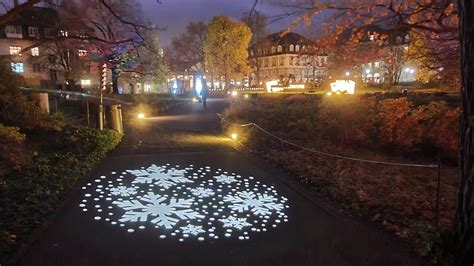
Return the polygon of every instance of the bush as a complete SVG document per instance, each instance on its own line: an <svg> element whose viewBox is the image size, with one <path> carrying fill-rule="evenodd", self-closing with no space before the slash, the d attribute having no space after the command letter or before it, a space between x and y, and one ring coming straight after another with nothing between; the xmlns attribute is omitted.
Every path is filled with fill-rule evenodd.
<svg viewBox="0 0 474 266"><path fill-rule="evenodd" d="M65 197L77 184L79 180L87 174L98 161L102 159L119 144L122 137L120 133L110 130L101 131L85 127L69 126L64 128L63 132L48 132L52 135L42 138L43 143L35 143L34 147L29 147L30 154L34 154L32 158L31 167L4 176L0 183L0 204L1 208L0 215L0 247L1 252L0 263L8 264L18 247L27 242L31 232L51 214ZM14 139L21 140L22 136L17 129L8 129L13 132Z"/></svg>
<svg viewBox="0 0 474 266"><path fill-rule="evenodd" d="M16 126L22 129L52 129L59 130L60 128L59 123L53 118L48 115L41 112L37 106L23 95L20 88L23 85L19 76L11 71L11 69L4 62L0 62L0 76L2 77L0 80L0 122L7 126Z"/></svg>
<svg viewBox="0 0 474 266"><path fill-rule="evenodd" d="M4 162L0 165L0 176L3 176L9 174L13 171L18 171L25 167L25 166L29 165L31 159L30 154L26 148L25 150L25 144L24 142L26 137L24 134L20 133L20 129L17 127L7 127L0 123L0 161Z"/></svg>

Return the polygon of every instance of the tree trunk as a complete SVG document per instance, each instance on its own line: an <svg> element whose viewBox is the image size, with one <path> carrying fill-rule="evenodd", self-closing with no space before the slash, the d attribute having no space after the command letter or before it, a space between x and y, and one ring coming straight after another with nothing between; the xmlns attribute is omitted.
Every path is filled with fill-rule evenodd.
<svg viewBox="0 0 474 266"><path fill-rule="evenodd" d="M474 5L472 0L458 0L460 19L461 59L462 90L461 88L462 108L462 112L460 122L459 159L460 175L460 185L459 190L455 224L456 228L456 244L457 252L456 257L458 265L473 265L474 261L474 199L473 194L474 184L474 131L474 32Z"/></svg>

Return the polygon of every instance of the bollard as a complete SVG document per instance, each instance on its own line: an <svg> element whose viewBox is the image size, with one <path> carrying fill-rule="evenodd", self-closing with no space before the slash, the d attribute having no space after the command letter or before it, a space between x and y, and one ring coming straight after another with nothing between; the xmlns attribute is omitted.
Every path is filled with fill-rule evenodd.
<svg viewBox="0 0 474 266"><path fill-rule="evenodd" d="M123 127L122 114L121 105L113 105L110 107L111 117L111 127L112 129L117 131L122 134L124 133L123 131Z"/></svg>
<svg viewBox="0 0 474 266"><path fill-rule="evenodd" d="M32 93L31 96L34 102L35 102L42 112L49 113L50 111L49 101L48 94L46 93Z"/></svg>

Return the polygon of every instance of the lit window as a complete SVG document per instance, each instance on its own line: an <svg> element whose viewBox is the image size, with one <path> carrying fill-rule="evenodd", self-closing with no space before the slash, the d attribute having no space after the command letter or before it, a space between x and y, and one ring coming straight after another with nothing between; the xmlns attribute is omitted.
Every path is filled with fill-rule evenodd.
<svg viewBox="0 0 474 266"><path fill-rule="evenodd" d="M375 35L371 34L369 36L370 41L374 41L375 39Z"/></svg>
<svg viewBox="0 0 474 266"><path fill-rule="evenodd" d="M83 79L79 82L81 82L81 86L90 86L91 84L91 80L89 79Z"/></svg>
<svg viewBox="0 0 474 266"><path fill-rule="evenodd" d="M63 30L60 30L60 35L66 37L68 37L68 32Z"/></svg>
<svg viewBox="0 0 474 266"><path fill-rule="evenodd" d="M291 44L289 50L290 48L290 52L294 52L294 46L295 45Z"/></svg>
<svg viewBox="0 0 474 266"><path fill-rule="evenodd" d="M13 72L20 73L24 73L24 64L20 62L18 63L13 63L12 61L11 65L12 69Z"/></svg>
<svg viewBox="0 0 474 266"><path fill-rule="evenodd" d="M295 50L297 52L301 51L300 50L300 46L298 45L296 45Z"/></svg>
<svg viewBox="0 0 474 266"><path fill-rule="evenodd" d="M31 49L31 52L32 56L39 56L39 48L37 47L35 47Z"/></svg>
<svg viewBox="0 0 474 266"><path fill-rule="evenodd" d="M273 55L276 51L276 49L273 45L271 48L271 52Z"/></svg>
<svg viewBox="0 0 474 266"><path fill-rule="evenodd" d="M377 68L380 66L380 62L378 61L377 60L374 64L374 67Z"/></svg>
<svg viewBox="0 0 474 266"><path fill-rule="evenodd" d="M151 90L151 85L149 84L145 84L144 87L144 92L149 93Z"/></svg>
<svg viewBox="0 0 474 266"><path fill-rule="evenodd" d="M21 47L15 46L11 46L9 47L10 53L10 55L16 55L20 54L21 50Z"/></svg>
<svg viewBox="0 0 474 266"><path fill-rule="evenodd" d="M78 50L78 55L81 57L83 57L87 55L87 50L81 49Z"/></svg>
<svg viewBox="0 0 474 266"><path fill-rule="evenodd" d="M279 53L282 52L283 49L281 45L278 46L278 51Z"/></svg>

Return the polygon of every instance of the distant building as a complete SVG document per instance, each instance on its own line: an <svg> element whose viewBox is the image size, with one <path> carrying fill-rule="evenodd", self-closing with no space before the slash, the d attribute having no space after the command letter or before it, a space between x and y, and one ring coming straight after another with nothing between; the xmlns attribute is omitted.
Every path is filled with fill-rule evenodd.
<svg viewBox="0 0 474 266"><path fill-rule="evenodd" d="M318 81L324 79L327 74L327 55L315 55L316 48L314 43L301 35L291 32L287 33L277 33L269 35L261 42L252 46L249 50L251 66L253 67L253 72L249 80L250 86L260 86L268 81L277 80L284 82L304 83L310 81Z"/></svg>
<svg viewBox="0 0 474 266"><path fill-rule="evenodd" d="M368 59L361 61L358 65L354 65L352 70L360 74L363 81L370 83L383 83L393 79L397 82L412 82L416 81L416 66L409 65L405 64L403 57L403 53L409 49L410 38L407 31L401 30L397 31L389 30L373 25L358 29L358 33L362 33L362 38L360 39L359 48L360 53L369 54ZM345 42L348 38L349 32L342 38Z"/></svg>
<svg viewBox="0 0 474 266"><path fill-rule="evenodd" d="M75 73L76 78L81 77L74 81L78 87L89 88L98 84L98 73L91 73L91 69L97 72L96 67L89 58L89 51L81 45L73 48L65 48L59 49L54 43L55 37L67 37L68 32L60 28L60 19L57 11L49 8L34 7L26 10L19 13L16 18L0 28L0 56L7 60L11 66L12 70L25 78L27 86L49 88L57 88L68 83L64 75L64 61L67 60L68 67L76 67L80 73Z"/></svg>

